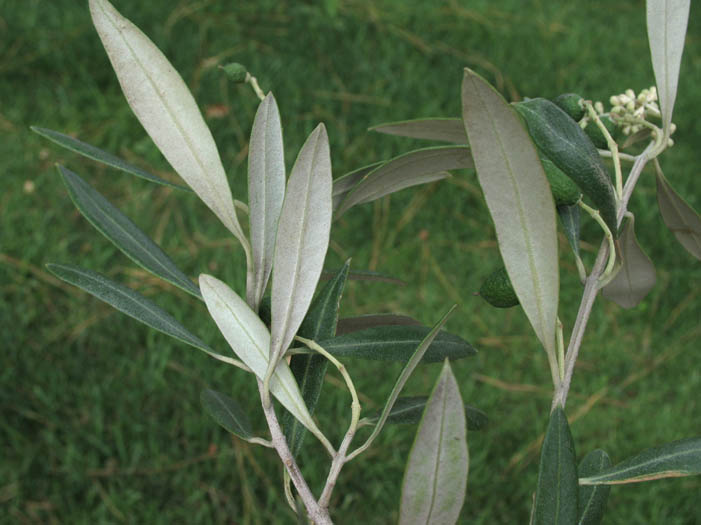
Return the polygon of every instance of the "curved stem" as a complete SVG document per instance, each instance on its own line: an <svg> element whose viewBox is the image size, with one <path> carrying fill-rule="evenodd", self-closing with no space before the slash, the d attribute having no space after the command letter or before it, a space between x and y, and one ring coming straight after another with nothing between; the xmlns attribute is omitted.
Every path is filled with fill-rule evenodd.
<svg viewBox="0 0 701 525"><path fill-rule="evenodd" d="M297 514L297 508L292 491L290 483L291 481L289 473L286 469L283 469L283 484L285 496L288 504L293 511Z"/></svg>
<svg viewBox="0 0 701 525"><path fill-rule="evenodd" d="M356 431L360 413L361 407L357 393L352 380L345 366L341 363L331 354L313 340L307 339L299 336L295 336L295 339L306 345L310 349L315 351L322 355L336 367L343 377L345 381L352 398L351 413L351 421L349 430Z"/></svg>
<svg viewBox="0 0 701 525"><path fill-rule="evenodd" d="M295 339L301 342L311 349L321 354L333 364L339 371L342 375L345 381L352 398L351 411L351 422L338 451L333 458L332 462L323 491L319 499L319 505L324 509L328 508L331 496L342 467L346 463L348 459L346 454L358 427L361 407L357 393L352 380L344 365L338 361L335 357L314 341L296 335Z"/></svg>
<svg viewBox="0 0 701 525"><path fill-rule="evenodd" d="M256 78L247 72L245 78L245 82L249 83L260 100L262 101L265 99L265 95L259 85Z"/></svg>
<svg viewBox="0 0 701 525"><path fill-rule="evenodd" d="M613 270L616 254L615 249L615 245L612 233L601 217L599 211L594 209L587 205L580 199L577 204L590 215L600 226L604 231L605 235L605 239L608 243L608 247L609 253L608 262L601 278L606 278Z"/></svg>

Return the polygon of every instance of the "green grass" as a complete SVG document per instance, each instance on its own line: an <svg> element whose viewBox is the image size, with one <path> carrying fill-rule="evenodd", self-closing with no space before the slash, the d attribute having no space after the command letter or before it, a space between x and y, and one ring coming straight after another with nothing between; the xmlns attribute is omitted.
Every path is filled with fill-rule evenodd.
<svg viewBox="0 0 701 525"><path fill-rule="evenodd" d="M139 271L75 211L53 166L59 161L82 175L155 238L188 275L210 272L243 290L243 257L235 241L196 198L106 169L59 149L29 131L30 124L60 130L102 147L171 180L177 180L129 110L90 21L86 2L27 0L21 3L0 0L0 294L0 523L294 523L281 491L281 472L273 453L231 438L202 413L197 396L205 385L229 393L251 409L255 428L264 429L251 377L154 333L77 290L61 284L43 269L46 262L74 263L104 273L148 295L205 340L224 350L226 344L197 301ZM644 2L533 2L417 2L340 0L335 14L298 2L181 1L172 5L115 0L115 5L159 45L191 87L201 107L226 106L228 115L209 119L236 197L244 200L247 138L258 101L248 87L231 85L213 65L228 61L243 62L276 97L282 113L288 167L306 136L320 120L328 127L335 175L418 146L419 142L366 133L366 127L385 121L460 114L459 89L464 65L479 71L511 99L576 91L597 101L630 87L637 91L653 83L645 32ZM344 297L343 314L398 311L433 325L454 301L461 305L447 326L480 348L480 355L454 366L464 399L488 412L492 421L488 430L470 433L471 469L461 523L525 523L537 474L538 440L546 426L550 395L548 365L519 309L494 310L472 294L499 262L492 226L473 173L459 173L450 181L412 190L351 210L335 226L327 266L336 267L350 255L356 268L371 268L403 277L407 286L351 282ZM659 283L640 306L629 312L598 299L584 342L567 408L579 457L599 446L618 461L646 447L700 433L698 328L700 267L665 229L657 212L653 174L647 170L632 202L638 237L657 267ZM395 523L403 465L413 439L413 427L387 428L370 451L345 467L332 503L338 523ZM697 178L700 161L701 27L693 5L675 114L677 145L661 159L668 178L696 209L701 209ZM699 477L613 488L605 523L691 524L701 521ZM369 412L379 408L400 368L371 362L347 362ZM349 399L332 373L318 410L321 425L337 441L349 416ZM561 318L571 328L581 290L564 238L561 243ZM321 448L308 439L300 464L318 491L328 469ZM410 393L428 393L440 369L435 365L419 369L407 387ZM587 262L599 241L596 228L586 225Z"/></svg>

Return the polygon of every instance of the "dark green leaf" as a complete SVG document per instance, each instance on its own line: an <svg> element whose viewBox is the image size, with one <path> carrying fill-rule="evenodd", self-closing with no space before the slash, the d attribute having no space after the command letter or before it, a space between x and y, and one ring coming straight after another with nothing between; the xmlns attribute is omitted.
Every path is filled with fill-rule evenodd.
<svg viewBox="0 0 701 525"><path fill-rule="evenodd" d="M425 118L412 120L402 121L380 124L369 128L369 130L387 134L412 138L449 142L457 144L467 144L467 139L462 119L456 118Z"/></svg>
<svg viewBox="0 0 701 525"><path fill-rule="evenodd" d="M408 460L403 480L399 521L400 525L420 525L433 524L450 525L457 522L464 501L468 475L469 459L467 441L467 430L459 387L451 370L449 362L446 360L441 374L438 379L425 408Z"/></svg>
<svg viewBox="0 0 701 525"><path fill-rule="evenodd" d="M372 281L385 282L405 286L405 281L382 273L365 270L351 270L347 279L359 281ZM337 270L324 270L319 280L327 280L336 274Z"/></svg>
<svg viewBox="0 0 701 525"><path fill-rule="evenodd" d="M220 425L228 431L244 440L248 440L253 436L250 422L247 415L239 405L231 398L219 392L209 389L205 389L201 391L200 399L201 403L206 412Z"/></svg>
<svg viewBox="0 0 701 525"><path fill-rule="evenodd" d="M388 417L385 424L415 424L419 422L428 398L427 396L398 397ZM468 429L477 431L482 429L488 424L488 418L486 414L477 408L465 404L465 413ZM377 423L382 412L378 412L375 416L369 419L369 423Z"/></svg>
<svg viewBox="0 0 701 525"><path fill-rule="evenodd" d="M599 525L603 518L608 497L610 490L610 486L605 485L593 486L581 486L580 484L578 502L579 508L578 513L579 517L578 521L578 525ZM596 449L587 454L579 464L577 473L580 477L585 476L595 475L611 466L611 461L607 453L600 449Z"/></svg>
<svg viewBox="0 0 701 525"><path fill-rule="evenodd" d="M301 337L313 340L318 340L333 337L338 319L338 312L341 298L350 267L350 259L338 272L334 278L327 282L311 303L310 308L297 333ZM291 357L290 367L299 385L304 400L312 416L319 398L328 362L326 358L320 355L295 355ZM299 453L306 430L288 411L282 417L282 423L290 449L295 456Z"/></svg>
<svg viewBox="0 0 701 525"><path fill-rule="evenodd" d="M95 272L70 265L48 264L47 269L59 278L84 290L129 316L160 332L175 338L211 355L217 355L214 350L188 331L174 318L155 304L137 292Z"/></svg>
<svg viewBox="0 0 701 525"><path fill-rule="evenodd" d="M550 420L542 447L534 511L532 523L536 525L571 525L576 523L578 508L578 487L574 445L564 410L558 405L551 414Z"/></svg>
<svg viewBox="0 0 701 525"><path fill-rule="evenodd" d="M656 164L657 172L657 197L659 209L666 226L675 236L679 243L694 257L701 260L701 219L698 214L670 185L658 164Z"/></svg>
<svg viewBox="0 0 701 525"><path fill-rule="evenodd" d="M91 145L59 132L31 125L30 129L40 135L65 148L91 159L146 180L159 184L187 191L192 191L184 186L172 183L149 173L113 155Z"/></svg>
<svg viewBox="0 0 701 525"><path fill-rule="evenodd" d="M67 188L71 198L78 209L91 224L132 260L151 273L193 295L198 298L202 299L199 289L152 240L125 215L80 177L76 174L62 166L58 166L58 170Z"/></svg>
<svg viewBox="0 0 701 525"><path fill-rule="evenodd" d="M556 208L565 234L574 253L579 257L580 223L580 207L576 204L569 206L560 206Z"/></svg>
<svg viewBox="0 0 701 525"><path fill-rule="evenodd" d="M398 325L371 328L350 333L327 340L318 342L322 347L338 358L350 357L376 360L408 362L417 347L431 332L430 328L423 326L405 326ZM446 358L457 359L473 355L477 352L471 345L458 336L441 331L436 334L423 358L423 363L440 362Z"/></svg>
<svg viewBox="0 0 701 525"><path fill-rule="evenodd" d="M636 456L594 475L586 476L579 479L580 485L616 484L632 483L673 477L681 477L701 474L701 436L678 441L647 449Z"/></svg>
<svg viewBox="0 0 701 525"><path fill-rule="evenodd" d="M371 314L359 316L339 319L336 330L336 335L341 335L369 328L381 326L389 326L398 325L402 326L411 325L421 325L418 321L408 316L392 314Z"/></svg>
<svg viewBox="0 0 701 525"><path fill-rule="evenodd" d="M416 185L430 182L450 176L444 171L457 169L474 167L468 147L463 146L444 146L421 149L413 151L394 158L365 175L346 196L336 211L337 218L354 205L370 202L388 194Z"/></svg>
<svg viewBox="0 0 701 525"><path fill-rule="evenodd" d="M573 120L560 108L551 101L541 98L535 98L524 102L516 103L514 107L526 121L530 135L540 150L559 168L576 183L585 195L591 199L614 236L617 235L617 206L615 192L606 167L595 146L577 122Z"/></svg>

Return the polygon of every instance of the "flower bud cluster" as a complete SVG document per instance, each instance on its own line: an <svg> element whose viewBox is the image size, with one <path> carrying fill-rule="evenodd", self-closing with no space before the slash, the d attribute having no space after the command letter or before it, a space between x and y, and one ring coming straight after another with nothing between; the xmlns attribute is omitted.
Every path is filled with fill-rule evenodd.
<svg viewBox="0 0 701 525"><path fill-rule="evenodd" d="M643 129L644 126L639 121L645 121L650 116L659 118L661 114L657 103L658 99L656 87L653 86L647 89L643 89L637 96L632 89L627 89L624 93L612 96L610 102L612 106L611 113L617 121L622 123L623 133L626 135L634 134Z"/></svg>

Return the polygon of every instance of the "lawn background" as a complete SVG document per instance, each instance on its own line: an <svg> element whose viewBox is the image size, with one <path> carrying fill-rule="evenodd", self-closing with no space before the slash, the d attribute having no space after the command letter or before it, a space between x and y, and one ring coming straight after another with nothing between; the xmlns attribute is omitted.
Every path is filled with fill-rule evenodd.
<svg viewBox="0 0 701 525"><path fill-rule="evenodd" d="M129 110L90 20L86 2L70 0L0 0L0 444L0 523L294 523L281 492L281 475L273 453L231 438L202 413L198 392L207 385L230 394L252 409L257 428L263 429L251 377L153 332L76 289L61 284L43 269L47 262L72 263L101 272L146 294L200 336L223 350L226 344L198 302L139 270L76 212L55 170L58 161L82 175L155 238L187 274L212 273L243 290L243 256L235 241L194 196L151 185L68 153L29 131L32 124L70 133L171 180L177 179ZM229 61L243 62L279 100L289 169L306 135L322 120L329 131L334 176L425 144L366 132L371 124L419 117L459 116L462 69L466 65L486 76L509 100L574 91L601 101L630 87L637 91L653 83L645 27L644 2L488 1L421 1L227 2L218 0L155 2L115 0L115 6L156 42L189 84L213 131L236 198L245 200L247 140L257 101L249 87L229 84L215 65ZM489 413L489 429L468 434L472 465L461 523L526 523L537 473L538 443L547 422L550 395L548 366L520 309L493 310L472 293L499 262L493 229L473 173L463 172L446 181L352 209L335 225L327 267L336 267L352 255L354 268L379 270L406 279L406 286L352 282L344 295L343 315L396 311L433 325L454 301L461 305L447 326L480 348L478 357L454 363L464 400ZM579 456L601 446L617 461L651 445L701 434L699 349L699 263L683 251L658 217L653 172L647 169L631 204L639 240L657 266L658 284L640 306L630 312L598 299L576 370L568 411ZM371 450L344 468L332 505L337 523L395 523L401 478L415 428L387 428ZM701 197L696 181L701 159L701 36L698 5L692 6L675 114L677 144L661 160L670 182L698 211ZM613 488L605 523L701 523L700 477ZM400 367L351 359L347 364L369 413L381 406ZM321 425L337 442L349 417L349 400L337 375L330 374L318 412ZM581 290L564 237L561 243L561 315L567 330L572 326ZM327 472L321 449L308 440L300 463L317 491ZM406 392L428 394L440 367L420 367ZM588 223L584 230L589 265L599 241L597 230Z"/></svg>

